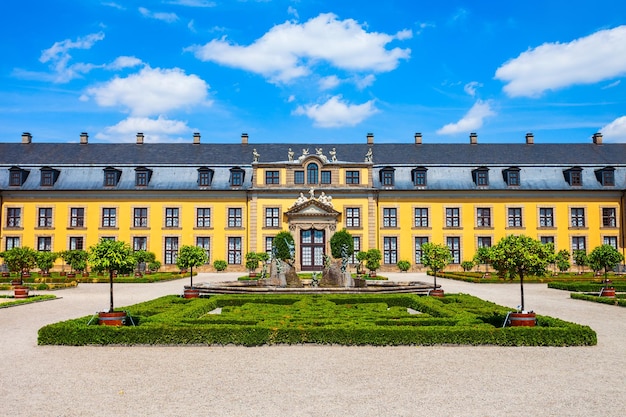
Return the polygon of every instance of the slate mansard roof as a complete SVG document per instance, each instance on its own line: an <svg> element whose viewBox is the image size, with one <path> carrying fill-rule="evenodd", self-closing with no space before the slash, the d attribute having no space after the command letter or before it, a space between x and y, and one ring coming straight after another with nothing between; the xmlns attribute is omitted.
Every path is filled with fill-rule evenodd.
<svg viewBox="0 0 626 417"><path fill-rule="evenodd" d="M111 167L122 172L116 190L135 190L135 168L144 167L153 171L147 190L198 190L198 168L210 168L214 173L211 189L231 189L229 182L231 168L243 169L244 179L241 189L252 188L253 150L258 154L258 164L295 164L305 148L313 156L319 147L330 160L329 152L334 149L339 166L371 164L364 160L368 150L372 149L372 165L375 188L383 188L379 173L381 169L393 169L395 179L393 189L415 189L410 171L418 167L427 169L427 190L471 190L477 188L471 172L480 167L489 171L489 185L486 189L508 189L502 171L514 167L520 169L520 190L561 190L578 189L589 190L626 189L626 144L409 144L405 143L347 144L248 144L176 143L164 144L38 143L0 143L0 190L9 188L9 168L14 167L32 171L19 189L26 190L51 189L40 186L39 169L49 167L59 171L59 177L52 189L79 190L103 190L103 169ZM571 187L564 177L564 171L575 167L582 167L582 186ZM608 187L601 184L595 171L614 167L615 184ZM288 163L288 152L291 147L296 161Z"/></svg>

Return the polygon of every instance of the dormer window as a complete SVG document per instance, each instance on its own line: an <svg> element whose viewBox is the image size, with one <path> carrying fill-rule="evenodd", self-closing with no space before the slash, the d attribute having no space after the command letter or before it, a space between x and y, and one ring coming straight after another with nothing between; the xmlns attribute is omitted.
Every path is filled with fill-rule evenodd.
<svg viewBox="0 0 626 417"><path fill-rule="evenodd" d="M202 187L206 187L211 186L214 173L214 171L208 168L204 167L198 169L198 185Z"/></svg>
<svg viewBox="0 0 626 417"><path fill-rule="evenodd" d="M606 167L595 171L596 177L598 182L604 186L615 186L615 176L614 174L615 168L611 167Z"/></svg>
<svg viewBox="0 0 626 417"><path fill-rule="evenodd" d="M578 167L574 167L564 171L564 177L566 181L571 186L582 186L582 168Z"/></svg>
<svg viewBox="0 0 626 417"><path fill-rule="evenodd" d="M44 167L40 170L41 174L40 185L43 186L53 186L58 178L60 171L54 169L49 167Z"/></svg>
<svg viewBox="0 0 626 417"><path fill-rule="evenodd" d="M30 171L14 166L9 169L9 186L22 186L26 180L28 176Z"/></svg>
<svg viewBox="0 0 626 417"><path fill-rule="evenodd" d="M231 186L236 187L242 186L243 185L244 175L244 171L240 168L236 167L231 169L230 182Z"/></svg>
<svg viewBox="0 0 626 417"><path fill-rule="evenodd" d="M411 171L413 185L419 187L425 187L427 184L427 169L424 167L419 167L417 168L416 168Z"/></svg>
<svg viewBox="0 0 626 417"><path fill-rule="evenodd" d="M513 187L521 185L520 184L520 169L516 167L512 167L507 169L503 170L503 176L504 180L508 186L513 186Z"/></svg>
<svg viewBox="0 0 626 417"><path fill-rule="evenodd" d="M117 185L121 177L121 171L116 169L112 167L108 167L103 170L104 172L104 186L107 187L113 187Z"/></svg>
<svg viewBox="0 0 626 417"><path fill-rule="evenodd" d="M153 171L144 167L139 167L135 169L135 186L140 187L146 187L149 183L151 178L152 172Z"/></svg>
<svg viewBox="0 0 626 417"><path fill-rule="evenodd" d="M474 183L479 187L487 187L489 184L489 169L485 167L481 167L472 171L472 175Z"/></svg>
<svg viewBox="0 0 626 417"><path fill-rule="evenodd" d="M386 187L390 187L394 186L395 182L395 169L392 167L386 167L380 170L380 180L382 185Z"/></svg>

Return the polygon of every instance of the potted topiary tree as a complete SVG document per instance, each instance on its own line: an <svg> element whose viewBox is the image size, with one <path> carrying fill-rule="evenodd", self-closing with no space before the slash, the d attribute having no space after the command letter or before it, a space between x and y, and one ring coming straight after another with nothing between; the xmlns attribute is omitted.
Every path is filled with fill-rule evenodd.
<svg viewBox="0 0 626 417"><path fill-rule="evenodd" d="M208 257L204 248L191 245L182 245L177 256L176 264L181 270L190 268L190 286L184 288L184 298L199 298L199 290L193 287L193 268L203 265L208 262Z"/></svg>
<svg viewBox="0 0 626 417"><path fill-rule="evenodd" d="M70 274L67 276L74 277L77 272L83 273L83 276L88 276L86 269L87 268L88 254L85 250L76 249L67 251L61 253L61 256L70 267Z"/></svg>
<svg viewBox="0 0 626 417"><path fill-rule="evenodd" d="M256 271L259 265L259 254L256 252L248 252L245 256L246 261L245 265L249 272L249 277L252 278L256 278Z"/></svg>
<svg viewBox="0 0 626 417"><path fill-rule="evenodd" d="M47 277L50 276L49 270L54 266L54 263L58 257L58 254L54 252L45 251L37 252L36 258L36 262L37 266L40 270L43 277Z"/></svg>
<svg viewBox="0 0 626 417"><path fill-rule="evenodd" d="M363 251L359 251L356 255L356 258L359 263L356 266L356 272L358 277L361 277L364 273L364 262L366 261L367 257L367 252Z"/></svg>
<svg viewBox="0 0 626 417"><path fill-rule="evenodd" d="M15 247L3 253L3 257L9 270L9 271L18 273L18 278L12 281L15 298L28 298L29 288L23 285L23 276L29 276L29 271L35 266L36 262L37 252L28 247Z"/></svg>
<svg viewBox="0 0 626 417"><path fill-rule="evenodd" d="M609 284L613 283L608 279L608 273L609 269L612 269L624 260L624 256L612 246L607 244L604 244L593 249L589 256L589 260L590 264L598 265L600 269L604 269L603 286L599 295L607 297L615 297L615 289Z"/></svg>
<svg viewBox="0 0 626 417"><path fill-rule="evenodd" d="M365 262L365 267L370 271L369 276L373 278L376 277L376 272L381 266L380 262L382 259L382 255L380 250L374 248L367 251L367 256Z"/></svg>
<svg viewBox="0 0 626 417"><path fill-rule="evenodd" d="M92 266L100 270L106 270L109 272L110 294L110 307L108 312L99 312L99 324L106 325L114 325L119 326L125 324L127 314L123 311L114 311L113 282L115 271L133 269L136 263L133 251L129 244L121 241L102 239L99 243L89 248L88 253L89 261Z"/></svg>
<svg viewBox="0 0 626 417"><path fill-rule="evenodd" d="M573 253L573 259L576 264L578 267L579 274L583 274L584 267L588 265L588 257L585 251L583 250L575 250Z"/></svg>
<svg viewBox="0 0 626 417"><path fill-rule="evenodd" d="M469 272L474 266L474 262L470 260L466 260L466 261L461 262L461 268L462 268L464 272Z"/></svg>
<svg viewBox="0 0 626 417"><path fill-rule="evenodd" d="M558 252L555 256L554 261L556 265L556 266L560 272L564 272L568 270L571 266L570 261L570 254L568 250L564 249Z"/></svg>
<svg viewBox="0 0 626 417"><path fill-rule="evenodd" d="M530 275L544 276L546 272L547 268L553 254L553 247L550 245L544 245L540 241L524 235L509 235L498 242L492 249L494 267L501 273L507 275L511 279L517 275L520 280L520 290L521 302L517 312L510 312L508 318L508 323L512 326L534 326L536 319L535 313L531 311L529 312L525 310L524 290L523 284L525 276Z"/></svg>
<svg viewBox="0 0 626 417"><path fill-rule="evenodd" d="M422 253L421 260L423 265L433 271L434 279L433 289L429 291L429 295L439 297L444 297L444 291L437 287L437 273L448 265L452 260L452 256L449 247L446 245L428 242L421 245Z"/></svg>
<svg viewBox="0 0 626 417"><path fill-rule="evenodd" d="M489 278L490 276L488 266L491 262L491 247L486 246L482 246L477 249L473 259L477 266L479 264L484 264L485 272L482 278Z"/></svg>

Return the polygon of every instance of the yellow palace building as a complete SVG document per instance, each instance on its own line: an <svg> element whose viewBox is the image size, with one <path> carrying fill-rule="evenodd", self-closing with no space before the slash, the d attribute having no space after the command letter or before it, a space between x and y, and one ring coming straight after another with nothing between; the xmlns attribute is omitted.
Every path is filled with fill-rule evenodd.
<svg viewBox="0 0 626 417"><path fill-rule="evenodd" d="M197 132L188 143L146 144L142 133L137 134L135 143L112 144L90 143L85 132L73 143L37 143L28 132L18 141L0 144L0 250L24 245L42 251L85 249L104 237L128 242L135 250L144 249L155 253L165 269L174 269L178 249L184 244L205 247L211 259L205 270L218 258L227 261L229 270L244 270L245 253L270 250L273 237L282 230L291 231L296 243L295 264L298 270L320 270L333 232L346 228L354 237L356 250L380 249L383 255L383 270L397 270L396 261L409 260L414 268L420 268L421 245L427 241L449 245L454 259L451 269L472 258L478 247L492 245L507 234L525 234L545 242L554 242L556 250L590 250L606 242L624 252L624 206L626 183L626 145L602 143L602 134L595 134L589 143L561 144L535 144L532 133L516 144L479 144L477 134L471 134L467 144L424 144L419 133L407 143L375 143L373 134L354 144L276 143L248 144L248 134L242 134L240 143L225 144L203 143Z"/></svg>

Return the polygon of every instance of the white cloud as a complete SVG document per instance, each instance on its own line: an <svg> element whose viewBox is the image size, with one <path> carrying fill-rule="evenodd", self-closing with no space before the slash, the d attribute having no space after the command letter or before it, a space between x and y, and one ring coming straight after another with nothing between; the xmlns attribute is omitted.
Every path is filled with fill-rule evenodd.
<svg viewBox="0 0 626 417"><path fill-rule="evenodd" d="M294 102L296 98L295 99L295 95L290 95L287 100L288 103Z"/></svg>
<svg viewBox="0 0 626 417"><path fill-rule="evenodd" d="M136 140L136 132L143 132L146 142L165 142L172 141L172 136L180 135L191 130L184 121L171 120L161 116L156 119L141 117L130 117L113 126L108 127L102 132L96 134L96 138L100 140L111 141L118 143L134 143Z"/></svg>
<svg viewBox="0 0 626 417"><path fill-rule="evenodd" d="M522 53L518 57L507 62L497 69L495 78L507 82L503 89L511 97L521 96L534 97L538 96L547 90L554 90L577 84L590 84L620 76L626 73L626 25L612 29L599 31L591 35L577 39L568 43L545 43L540 46Z"/></svg>
<svg viewBox="0 0 626 417"><path fill-rule="evenodd" d="M122 106L128 108L132 116L146 116L164 113L168 111L206 103L209 85L196 75L186 75L184 71L178 68L170 69L164 69L144 67L141 71L124 78L116 77L110 81L87 90L85 96L94 98L99 105L105 107Z"/></svg>
<svg viewBox="0 0 626 417"><path fill-rule="evenodd" d="M321 90L327 90L332 89L338 86L341 82L337 76L333 75L322 78L319 83L319 85Z"/></svg>
<svg viewBox="0 0 626 417"><path fill-rule="evenodd" d="M468 112L457 122L448 124L444 126L435 133L443 135L462 133L468 133L476 130L483 126L483 120L487 117L497 114L492 110L490 102L485 102L478 100Z"/></svg>
<svg viewBox="0 0 626 417"><path fill-rule="evenodd" d="M64 83L81 76L96 66L93 65L80 63L68 65L72 57L69 52L73 49L89 49L97 42L105 38L104 32L99 32L88 35L84 37L80 37L74 41L68 39L59 42L55 42L52 47L42 51L39 61L43 63L49 63L50 67L54 72L52 78L53 82Z"/></svg>
<svg viewBox="0 0 626 417"><path fill-rule="evenodd" d="M464 87L464 91L469 95L473 97L475 97L477 88L483 87L483 84L475 81L471 81L473 82L467 83Z"/></svg>
<svg viewBox="0 0 626 417"><path fill-rule="evenodd" d="M287 13L293 16L297 19L299 19L299 17L297 9L296 9L290 5L288 8Z"/></svg>
<svg viewBox="0 0 626 417"><path fill-rule="evenodd" d="M370 86L375 82L376 78L373 74L370 74L364 77L356 77L354 78L354 82L358 89L362 90Z"/></svg>
<svg viewBox="0 0 626 417"><path fill-rule="evenodd" d="M121 56L117 58L111 63L107 65L106 64L106 68L112 70L116 70L138 66L144 63L139 59L135 57L131 56Z"/></svg>
<svg viewBox="0 0 626 417"><path fill-rule="evenodd" d="M299 106L293 113L297 115L305 115L314 121L316 126L328 128L332 127L353 126L357 125L367 118L378 112L374 105L374 100L359 105L349 104L343 101L341 95L331 97L325 104L315 104L304 106Z"/></svg>
<svg viewBox="0 0 626 417"><path fill-rule="evenodd" d="M626 116L621 116L602 128L600 131L607 142L626 142Z"/></svg>
<svg viewBox="0 0 626 417"><path fill-rule="evenodd" d="M621 81L622 80L617 80L607 85L602 87L602 89L609 89L617 86L620 85Z"/></svg>
<svg viewBox="0 0 626 417"><path fill-rule="evenodd" d="M146 8L141 7L137 10L145 17L149 18L163 21L168 23L172 23L178 20L178 16L174 13L153 12Z"/></svg>
<svg viewBox="0 0 626 417"><path fill-rule="evenodd" d="M103 2L102 5L111 7L116 8L120 10L126 10L126 8L119 4L114 2Z"/></svg>
<svg viewBox="0 0 626 417"><path fill-rule="evenodd" d="M352 19L338 20L336 15L330 13L320 15L302 24L289 21L273 27L264 35L248 46L237 45L230 42L225 38L215 39L204 45L197 45L186 48L202 61L212 61L224 65L234 67L261 74L274 82L286 82L309 74L313 65L320 61L325 61L338 68L350 71L361 71L384 72L394 70L399 64L399 60L410 58L410 49L393 48L387 50L386 45L395 40L403 40L412 36L411 30L404 30L395 35L373 32L366 32L361 24Z"/></svg>

